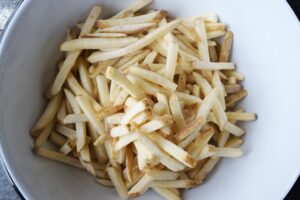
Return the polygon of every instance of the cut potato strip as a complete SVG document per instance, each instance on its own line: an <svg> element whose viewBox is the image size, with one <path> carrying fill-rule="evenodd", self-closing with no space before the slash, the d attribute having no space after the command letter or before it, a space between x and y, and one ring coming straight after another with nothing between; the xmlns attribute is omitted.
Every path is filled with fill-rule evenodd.
<svg viewBox="0 0 300 200"><path fill-rule="evenodd" d="M57 116L57 121L62 124L63 124L63 121L67 113L66 103L67 102L63 101L62 102L57 112L56 118Z"/></svg>
<svg viewBox="0 0 300 200"><path fill-rule="evenodd" d="M155 23L140 23L138 24L134 24L122 25L118 25L101 29L99 30L100 34L101 32L108 33L116 33L131 34L135 34L141 32L143 32L156 27L158 25ZM116 46L112 45L112 47L122 47L120 46ZM98 49L100 49L99 47Z"/></svg>
<svg viewBox="0 0 300 200"><path fill-rule="evenodd" d="M176 94L172 94L170 97L169 102L170 109L175 121L178 128L179 129L180 129L185 126L185 123L181 108L181 105L180 107L178 96L177 98Z"/></svg>
<svg viewBox="0 0 300 200"><path fill-rule="evenodd" d="M154 119L146 123L139 128L139 132L140 131L144 133L150 133L162 128L166 126L168 126L172 124L173 122L173 117L170 115L165 115L157 119Z"/></svg>
<svg viewBox="0 0 300 200"><path fill-rule="evenodd" d="M113 137L117 137L125 135L130 133L128 126L124 125L120 125L120 126L113 127L110 131L110 136Z"/></svg>
<svg viewBox="0 0 300 200"><path fill-rule="evenodd" d="M227 122L224 128L224 129L234 135L239 137L243 135L245 132L245 131L237 126L230 122Z"/></svg>
<svg viewBox="0 0 300 200"><path fill-rule="evenodd" d="M246 92L248 91L242 90L238 92L230 95L226 98L226 106L229 107L233 105L239 101L246 96L247 96L248 93Z"/></svg>
<svg viewBox="0 0 300 200"><path fill-rule="evenodd" d="M195 61L192 63L192 67L193 66L195 70L231 70L235 68L235 67L234 63L229 63L209 62L203 61L197 60L199 61Z"/></svg>
<svg viewBox="0 0 300 200"><path fill-rule="evenodd" d="M122 177L121 173L116 169L112 167L108 167L107 170L107 172L111 180L117 191L119 195L122 199L127 199L128 197L128 192L123 180Z"/></svg>
<svg viewBox="0 0 300 200"><path fill-rule="evenodd" d="M199 127L201 127L205 122L205 121L202 117L198 117L198 118L194 120L194 121L190 123L185 125L185 126L180 129L179 130L176 134L176 137L178 141L181 141L187 137L195 131L199 129Z"/></svg>
<svg viewBox="0 0 300 200"><path fill-rule="evenodd" d="M113 38L126 37L127 35L128 34L120 33L107 33L104 32L100 33L93 33L82 35L81 38Z"/></svg>
<svg viewBox="0 0 300 200"><path fill-rule="evenodd" d="M147 191L150 186L152 182L152 177L151 177L146 174L129 190L128 195L130 198L134 198L139 196L145 192Z"/></svg>
<svg viewBox="0 0 300 200"><path fill-rule="evenodd" d="M164 26L158 28L151 32L147 35L141 39L131 45L119 49L114 51L108 52L97 52L90 54L92 55L88 57L89 62L93 63L96 62L105 60L118 57L123 56L143 48L144 47L148 45L155 40L169 31L175 28L180 25L181 21L180 20L176 20L174 21L169 23Z"/></svg>
<svg viewBox="0 0 300 200"><path fill-rule="evenodd" d="M125 25L137 24L153 22L158 23L161 19L167 15L167 12L162 10L163 11L155 11L147 14L130 17L125 18L113 19L99 20L97 21L97 25L99 28L103 28L107 27Z"/></svg>
<svg viewBox="0 0 300 200"><path fill-rule="evenodd" d="M153 182L151 185L151 187L169 188L190 188L196 185L196 181L188 179L186 180L172 180L154 181Z"/></svg>
<svg viewBox="0 0 300 200"><path fill-rule="evenodd" d="M148 54L145 58L143 62L143 64L152 64L154 61L158 53L155 51L153 50L149 53Z"/></svg>
<svg viewBox="0 0 300 200"><path fill-rule="evenodd" d="M126 13L130 12L134 13L138 11L149 4L152 3L152 0L138 0L140 1L135 1L130 5L126 8L122 10L112 17L110 18L113 19L118 19L126 17L128 14Z"/></svg>
<svg viewBox="0 0 300 200"><path fill-rule="evenodd" d="M226 112L226 114L229 120L233 120L246 121L251 121L256 120L256 114L254 113L246 113L230 112Z"/></svg>
<svg viewBox="0 0 300 200"><path fill-rule="evenodd" d="M79 160L69 156L64 155L64 154L49 150L46 149L41 147L37 147L39 148L34 148L33 151L36 154L45 158L51 159L62 163L70 165L74 167L80 168L81 169L83 168Z"/></svg>
<svg viewBox="0 0 300 200"><path fill-rule="evenodd" d="M108 86L107 79L102 75L98 75L97 77L96 75L96 80L99 97L99 100L102 106L106 107L111 105L110 99Z"/></svg>
<svg viewBox="0 0 300 200"><path fill-rule="evenodd" d="M50 142L60 147L65 144L67 140L66 137L65 137L62 135L54 131L53 130L50 134L49 139Z"/></svg>
<svg viewBox="0 0 300 200"><path fill-rule="evenodd" d="M34 142L34 146L36 147L40 147L47 139L51 133L53 128L55 124L55 121L51 121L53 122L50 122L50 124L48 124L45 128L39 135Z"/></svg>
<svg viewBox="0 0 300 200"><path fill-rule="evenodd" d="M174 75L175 75L175 71L177 63L178 47L177 43L175 43L174 39L172 39L169 42L167 53L167 59L165 69L165 78L166 76L169 80L173 81Z"/></svg>
<svg viewBox="0 0 300 200"><path fill-rule="evenodd" d="M61 93L60 95L59 93L58 95L52 98L48 104L46 108L41 116L34 126L31 131L31 135L35 138L39 136L41 132L45 127L51 123L51 122L55 117L61 103L62 97Z"/></svg>
<svg viewBox="0 0 300 200"><path fill-rule="evenodd" d="M117 151L121 149L129 144L134 141L138 139L140 135L138 132L132 132L134 133L130 133L126 135L119 137L119 139L114 145L114 149Z"/></svg>
<svg viewBox="0 0 300 200"><path fill-rule="evenodd" d="M105 187L114 187L114 185L112 181L110 180L98 178L97 177L96 182Z"/></svg>
<svg viewBox="0 0 300 200"><path fill-rule="evenodd" d="M62 87L68 75L75 63L77 59L81 52L82 51L78 50L69 53L63 63L60 70L55 79L52 86L51 87L47 94L48 97L54 96L54 95L58 94ZM81 30L80 35L88 34L91 31L94 24L96 20L99 16L101 12L101 7L97 6L94 6L91 11L83 26Z"/></svg>
<svg viewBox="0 0 300 200"><path fill-rule="evenodd" d="M221 47L219 58L219 61L222 62L228 62L228 61L230 57L231 50L233 41L233 33L231 31L227 31L229 32L226 32L223 43Z"/></svg>
<svg viewBox="0 0 300 200"><path fill-rule="evenodd" d="M153 180L176 180L179 176L179 174L178 173L167 170L148 169L145 170L147 175L151 177L152 177Z"/></svg>
<svg viewBox="0 0 300 200"><path fill-rule="evenodd" d="M224 85L225 90L227 94L234 93L236 93L242 90L242 88L240 84L230 84L228 85Z"/></svg>
<svg viewBox="0 0 300 200"><path fill-rule="evenodd" d="M147 99L144 99L140 101L127 111L121 121L121 124L124 125L129 124L132 119L138 114L145 110L146 110L149 105L149 103Z"/></svg>

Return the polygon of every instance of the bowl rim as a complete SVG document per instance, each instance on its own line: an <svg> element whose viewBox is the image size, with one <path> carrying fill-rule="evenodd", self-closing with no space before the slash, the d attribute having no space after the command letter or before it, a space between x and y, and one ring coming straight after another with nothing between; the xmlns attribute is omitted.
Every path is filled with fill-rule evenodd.
<svg viewBox="0 0 300 200"><path fill-rule="evenodd" d="M25 200L26 199L30 199L30 191L23 187L23 185L20 181L18 177L14 172L7 156L5 152L4 144L2 140L1 135L3 134L1 130L0 131L0 162L2 165L5 173L12 186L20 198ZM0 35L0 59L1 59L7 38L9 37L9 33L13 30L16 23L20 18L24 12L31 3L33 3L33 0L19 0L19 1L13 10L6 23ZM299 177L300 179L300 165L297 174L299 176L295 176L290 182L290 185L286 188L290 188L282 194L281 199L284 199L289 193ZM298 20L297 16L288 1L284 1L284 3L291 15L293 20L295 20L299 23L300 19ZM0 66L0 71L2 68L2 66ZM0 90L1 92L1 88L0 86Z"/></svg>

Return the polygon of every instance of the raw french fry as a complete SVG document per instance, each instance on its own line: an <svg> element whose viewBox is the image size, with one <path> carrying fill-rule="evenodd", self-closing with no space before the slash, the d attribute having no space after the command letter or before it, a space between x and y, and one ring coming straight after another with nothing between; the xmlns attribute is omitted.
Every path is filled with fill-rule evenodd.
<svg viewBox="0 0 300 200"><path fill-rule="evenodd" d="M185 126L185 122L183 116L182 111L180 106L178 96L177 98L176 94L172 94L170 97L169 101L170 109L175 121L177 126L179 129Z"/></svg>
<svg viewBox="0 0 300 200"><path fill-rule="evenodd" d="M67 142L63 145L62 146L59 151L60 152L66 155L70 153L72 151L76 144L77 143L73 140L68 139L68 141L65 141Z"/></svg>
<svg viewBox="0 0 300 200"><path fill-rule="evenodd" d="M94 52L90 57L89 55L88 61L92 63L100 61L118 57L123 56L135 51L139 50L148 45L155 40L169 31L177 27L181 22L181 20L176 20L174 21L169 23L164 26L158 28L151 32L147 35L141 39L134 43L126 47L121 48L117 50L108 52Z"/></svg>
<svg viewBox="0 0 300 200"><path fill-rule="evenodd" d="M133 176L134 166L135 162L134 153L132 149L132 146L130 145L128 145L125 150L126 156L126 164L128 176L128 181L131 182L133 181Z"/></svg>
<svg viewBox="0 0 300 200"><path fill-rule="evenodd" d="M187 124L180 129L179 130L176 134L176 137L178 141L181 141L187 137L200 127L205 123L205 119L201 117L199 117L192 122L188 124Z"/></svg>
<svg viewBox="0 0 300 200"><path fill-rule="evenodd" d="M119 106L124 104L126 100L129 95L129 93L125 90L123 88L117 97L114 103L115 106Z"/></svg>
<svg viewBox="0 0 300 200"><path fill-rule="evenodd" d="M252 121L256 119L256 114L254 113L247 113L231 112L226 112L226 114L228 118L228 120L233 120L248 121Z"/></svg>
<svg viewBox="0 0 300 200"><path fill-rule="evenodd" d="M116 38L125 37L128 35L121 33L89 33L91 34L86 34L81 36L81 38Z"/></svg>
<svg viewBox="0 0 300 200"><path fill-rule="evenodd" d="M154 180L176 180L179 176L179 174L175 172L167 170L148 169L145 170L145 171L147 175L151 177Z"/></svg>
<svg viewBox="0 0 300 200"><path fill-rule="evenodd" d="M140 62L140 61L144 59L149 52L151 50L145 49L147 50L140 51L142 52L134 56L128 61L124 64L118 67L122 72L127 73L129 69L128 68L135 64Z"/></svg>
<svg viewBox="0 0 300 200"><path fill-rule="evenodd" d="M127 199L128 197L128 192L123 180L122 177L121 173L116 169L112 167L108 167L107 170L109 176L119 195L122 199Z"/></svg>
<svg viewBox="0 0 300 200"><path fill-rule="evenodd" d="M152 182L151 187L155 187L168 188L188 188L192 187L196 185L196 181L194 180L187 179L185 180L167 180L157 181L153 181L153 184Z"/></svg>
<svg viewBox="0 0 300 200"><path fill-rule="evenodd" d="M85 89L90 96L93 96L93 88L92 83L89 76L88 69L88 65L86 61L82 58L79 58L78 61L78 68L80 79L84 89Z"/></svg>
<svg viewBox="0 0 300 200"><path fill-rule="evenodd" d="M95 77L101 73L105 73L105 72L107 68L108 67L116 64L119 60L119 58L114 58L112 59L111 59L99 62L97 66L91 71L90 72L90 77L93 78Z"/></svg>
<svg viewBox="0 0 300 200"><path fill-rule="evenodd" d="M82 96L77 96L76 99L78 104L83 111L86 116L87 117L89 121L93 126L99 134L104 134L104 128L98 118L95 112L87 100Z"/></svg>
<svg viewBox="0 0 300 200"><path fill-rule="evenodd" d="M187 166L192 168L195 167L196 163L197 163L195 159L191 157L188 153L181 148L176 145L168 140L157 134L153 133L148 135L150 136L149 137L158 144L161 148L172 156L179 161L183 163Z"/></svg>
<svg viewBox="0 0 300 200"><path fill-rule="evenodd" d="M68 116L67 114L63 120L63 124L81 123L86 122L88 121L87 117L83 114L69 114Z"/></svg>
<svg viewBox="0 0 300 200"><path fill-rule="evenodd" d="M97 49L114 48L118 48L125 47L137 41L137 38L131 37L125 37L123 38L83 38L67 41L62 44L60 48L61 51L75 51L87 49ZM103 32L105 32L114 33L107 30ZM129 32L130 31L124 31L125 34ZM119 32L115 31L117 33L121 33L123 32Z"/></svg>
<svg viewBox="0 0 300 200"><path fill-rule="evenodd" d="M170 189L170 188L154 187L152 187L153 190L158 193L163 197L168 200L179 200L181 199L179 195L174 194Z"/></svg>
<svg viewBox="0 0 300 200"><path fill-rule="evenodd" d="M204 19L200 17L196 19L195 19L194 23L195 25L195 29L200 39L197 43L199 55L200 59L204 61L210 61L208 46L206 31L206 28L204 23Z"/></svg>
<svg viewBox="0 0 300 200"><path fill-rule="evenodd" d="M131 133L130 133L126 135L119 137L119 140L114 144L114 148L116 152L117 151L121 149L129 144L134 141L138 139L140 134L137 132L133 132Z"/></svg>
<svg viewBox="0 0 300 200"><path fill-rule="evenodd" d="M218 97L224 111L225 109L226 111L225 99L226 93L224 87L222 83L218 72L216 70L213 74L212 83L213 87L217 87L220 88L220 92Z"/></svg>
<svg viewBox="0 0 300 200"><path fill-rule="evenodd" d="M205 23L206 31L208 32L218 30L225 30L226 27L224 23Z"/></svg>
<svg viewBox="0 0 300 200"><path fill-rule="evenodd" d="M140 113L132 119L132 124L136 126L139 126L144 123L150 118L151 118L152 110L149 108L147 108L147 109Z"/></svg>
<svg viewBox="0 0 300 200"><path fill-rule="evenodd" d="M76 135L76 131L72 129L62 125L56 125L55 130L68 138L73 139L71 138L75 138L77 137Z"/></svg>
<svg viewBox="0 0 300 200"><path fill-rule="evenodd" d="M64 154L49 150L46 149L41 147L37 147L39 148L34 148L33 151L36 154L45 158L51 159L62 163L70 165L74 167L80 168L81 169L83 168L79 160L69 156L64 155Z"/></svg>
<svg viewBox="0 0 300 200"><path fill-rule="evenodd" d="M50 134L49 139L50 142L60 147L64 144L65 144L65 143L67 140L64 136L54 131L53 130Z"/></svg>
<svg viewBox="0 0 300 200"><path fill-rule="evenodd" d="M223 43L221 47L219 58L219 62L228 62L228 61L230 57L231 50L233 41L233 33L231 31L227 31L229 32L226 32Z"/></svg>
<svg viewBox="0 0 300 200"><path fill-rule="evenodd" d="M220 37L224 35L225 35L225 31L223 30L215 30L217 31L212 31L207 33L207 39L212 39Z"/></svg>
<svg viewBox="0 0 300 200"><path fill-rule="evenodd" d="M143 98L144 96L143 92L130 82L126 77L127 76L122 75L118 70L111 67L108 67L105 76L109 79L117 83L130 94L134 97L137 98Z"/></svg>
<svg viewBox="0 0 300 200"><path fill-rule="evenodd" d="M242 90L238 92L230 95L226 98L226 106L228 107L233 105L237 102L241 100L243 98L248 94L247 91L243 90Z"/></svg>
<svg viewBox="0 0 300 200"><path fill-rule="evenodd" d="M58 122L62 124L67 112L65 100L64 102L63 100L57 112L57 117L56 115Z"/></svg>
<svg viewBox="0 0 300 200"><path fill-rule="evenodd" d="M106 118L106 117L115 113L119 111L125 107L122 105L112 105L114 106L109 106L102 109L97 113L97 118L98 120L102 120Z"/></svg>
<svg viewBox="0 0 300 200"><path fill-rule="evenodd" d="M158 22L164 17L167 15L167 12L163 10L161 11L157 11L142 15L124 18L113 19L99 20L97 22L97 26L100 28L110 27L113 26L124 25L137 24L153 22L157 23Z"/></svg>
<svg viewBox="0 0 300 200"><path fill-rule="evenodd" d="M138 24L134 24L122 25L118 25L101 29L99 30L100 34L101 32L108 33L116 33L131 34L135 34L141 32L143 32L156 27L158 25L155 23L140 23ZM113 46L112 44L112 47L122 47L120 46ZM100 49L99 47L98 49Z"/></svg>
<svg viewBox="0 0 300 200"><path fill-rule="evenodd" d="M121 121L124 116L124 113L117 113L113 114L109 116L106 117L105 120L108 124L120 124Z"/></svg>
<svg viewBox="0 0 300 200"><path fill-rule="evenodd" d="M31 131L31 135L35 138L39 136L40 132L54 119L61 103L62 96L63 95L59 94L58 95L52 98L48 104L46 108L41 116L34 126Z"/></svg>
<svg viewBox="0 0 300 200"><path fill-rule="evenodd" d="M130 133L130 131L128 127L129 126L124 125L120 125L120 126L113 127L110 131L110 136L113 137L117 137L125 135Z"/></svg>
<svg viewBox="0 0 300 200"><path fill-rule="evenodd" d="M112 181L110 180L99 178L98 179L97 177L96 182L105 187L114 187L114 185Z"/></svg>
<svg viewBox="0 0 300 200"><path fill-rule="evenodd" d="M133 187L129 190L128 195L130 198L134 198L139 196L145 192L147 191L150 186L152 182L152 177L147 175L146 173Z"/></svg>
<svg viewBox="0 0 300 200"><path fill-rule="evenodd" d="M95 146L101 145L102 144L109 138L107 134L103 134L101 135L97 138L93 144Z"/></svg>
<svg viewBox="0 0 300 200"><path fill-rule="evenodd" d="M234 93L236 93L242 90L242 88L240 84L230 84L228 85L224 85L225 90L227 94Z"/></svg>
<svg viewBox="0 0 300 200"><path fill-rule="evenodd" d="M183 170L185 166L171 157L167 154L158 148L153 142L153 141L146 136L141 135L139 138L139 141L150 151L161 160L159 161L168 168L175 172Z"/></svg>
<svg viewBox="0 0 300 200"><path fill-rule="evenodd" d="M126 112L124 116L121 121L121 124L124 125L129 124L132 119L138 114L147 109L147 108L149 104L147 100L148 99L144 99L140 101Z"/></svg>
<svg viewBox="0 0 300 200"><path fill-rule="evenodd" d="M48 124L45 128L39 135L36 139L34 143L35 148L36 147L40 147L47 139L51 133L55 123L55 121L51 121L53 122L50 122L50 124Z"/></svg>
<svg viewBox="0 0 300 200"><path fill-rule="evenodd" d="M196 97L192 95L187 94L180 92L176 92L177 97L187 105L189 105L197 103L202 103L202 100L198 97Z"/></svg>
<svg viewBox="0 0 300 200"><path fill-rule="evenodd" d="M199 60L192 62L192 66L193 66L195 70L231 70L235 68L235 67L234 63L216 62L208 62Z"/></svg>
<svg viewBox="0 0 300 200"><path fill-rule="evenodd" d="M173 117L169 115L165 115L157 119L154 119L146 123L139 128L139 132L140 131L144 133L150 133L162 128L166 126L168 126L172 124L173 122Z"/></svg>
<svg viewBox="0 0 300 200"><path fill-rule="evenodd" d="M202 183L203 181L206 177L213 169L219 161L221 159L218 157L213 157L209 159L200 170L196 176L195 177L195 181L196 179L197 183Z"/></svg>
<svg viewBox="0 0 300 200"><path fill-rule="evenodd" d="M152 3L152 0L138 0L140 1L135 1L130 5L126 8L122 10L112 17L110 18L113 19L118 19L123 18L127 15L128 11L130 11L134 13L138 11L149 4Z"/></svg>
<svg viewBox="0 0 300 200"><path fill-rule="evenodd" d="M143 64L152 64L154 61L158 53L155 51L153 50L149 53L148 54L145 58L143 62Z"/></svg>
<svg viewBox="0 0 300 200"><path fill-rule="evenodd" d="M240 137L238 136L242 136L245 132L245 131L237 126L230 122L227 122L224 128L225 130L234 135Z"/></svg>
<svg viewBox="0 0 300 200"><path fill-rule="evenodd" d="M68 75L75 63L77 59L81 52L81 50L77 50L72 52L68 54L62 65L62 66L53 83L47 95L49 97L53 96L59 93ZM82 35L86 34L90 32L96 20L99 16L101 12L101 7L97 6L94 6L91 11L83 26L81 30L80 35Z"/></svg>
<svg viewBox="0 0 300 200"><path fill-rule="evenodd" d="M239 138L231 138L233 139L229 139L226 144L226 145L224 146L229 147L235 148L240 146L243 142L243 140Z"/></svg>
<svg viewBox="0 0 300 200"><path fill-rule="evenodd" d="M217 51L215 46L208 46L209 50L210 59L212 62L216 62L220 59L218 59Z"/></svg>
<svg viewBox="0 0 300 200"><path fill-rule="evenodd" d="M139 140L135 140L134 143L137 153L137 161L139 170L140 170L144 171L150 162L155 162L156 160L156 158L154 154L146 148L143 145Z"/></svg>
<svg viewBox="0 0 300 200"><path fill-rule="evenodd" d="M175 71L177 63L178 47L177 42L176 44L173 38L171 38L171 40L169 42L167 54L167 59L165 69L165 78L166 76L169 80L173 81L174 75L175 75Z"/></svg>

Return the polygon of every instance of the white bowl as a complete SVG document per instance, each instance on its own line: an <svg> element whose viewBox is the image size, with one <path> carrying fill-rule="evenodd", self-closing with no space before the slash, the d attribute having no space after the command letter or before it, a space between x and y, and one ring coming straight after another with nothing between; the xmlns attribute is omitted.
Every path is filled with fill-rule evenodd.
<svg viewBox="0 0 300 200"><path fill-rule="evenodd" d="M299 104L300 100L299 89L300 84L299 71L300 33L299 23L287 3L281 0L269 0L265 1L255 0L247 1L229 0L223 1L219 0L179 1L157 0L153 7L167 9L173 16L193 16L205 11L216 11L222 20L229 24L230 29L235 33L233 60L237 63L238 69L246 75L245 87L250 93L243 103L243 107L258 114L258 121L244 125L247 132L245 143L242 148L245 152L244 157L237 159L225 159L203 185L185 192L184 198L190 200L202 199L207 200L221 200L283 199L299 174L300 164ZM106 0L91 0L87 1L77 0L51 0L37 1L29 0L23 2L19 8L6 31L0 47L0 99L1 155L11 177L22 194L27 199L59 200L94 199L119 199L117 193L112 189L108 189L100 186L85 172L51 161L33 155L31 151L32 143L29 131L45 105L43 93L52 79L56 69L55 65L61 55L58 50L60 43L64 40L66 28L83 19L88 13L91 6L100 3L103 7L103 17L128 5L128 1ZM139 199L159 199L158 195L150 192Z"/></svg>

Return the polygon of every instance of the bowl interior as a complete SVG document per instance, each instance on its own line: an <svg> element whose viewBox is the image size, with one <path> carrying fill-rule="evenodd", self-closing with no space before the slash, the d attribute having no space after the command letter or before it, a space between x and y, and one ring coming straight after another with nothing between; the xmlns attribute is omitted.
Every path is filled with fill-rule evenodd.
<svg viewBox="0 0 300 200"><path fill-rule="evenodd" d="M219 199L279 199L284 197L298 175L300 166L299 155L300 147L297 143L300 138L297 129L297 122L300 96L296 89L300 82L298 76L299 69L297 65L300 43L298 22L285 1L275 0L271 4L266 1L243 1L227 0L226 2L219 0L179 1L157 0L153 7L168 10L173 16L196 16L207 11L215 11L235 34L233 54L233 59L237 64L238 70L246 75L246 79L243 83L249 94L241 106L248 111L258 113L258 120L253 123L243 125L247 132L245 143L242 147L246 155L238 159L225 159L203 185L185 192L185 199ZM23 3L9 27L4 37L0 50L0 121L1 133L0 137L3 158L12 177L23 194L28 199L42 199L46 200L55 199L118 199L117 193L112 189L101 187L85 172L58 163L34 156L31 151L32 143L29 131L45 105L43 94L56 72L56 63L61 57L59 50L59 44L65 39L66 28L84 19L92 5L99 4L103 7L102 16L107 16L126 6L130 1L91 0L87 1L73 0L57 1L53 0L41 1L29 1ZM148 191L141 199L159 199L158 195Z"/></svg>

